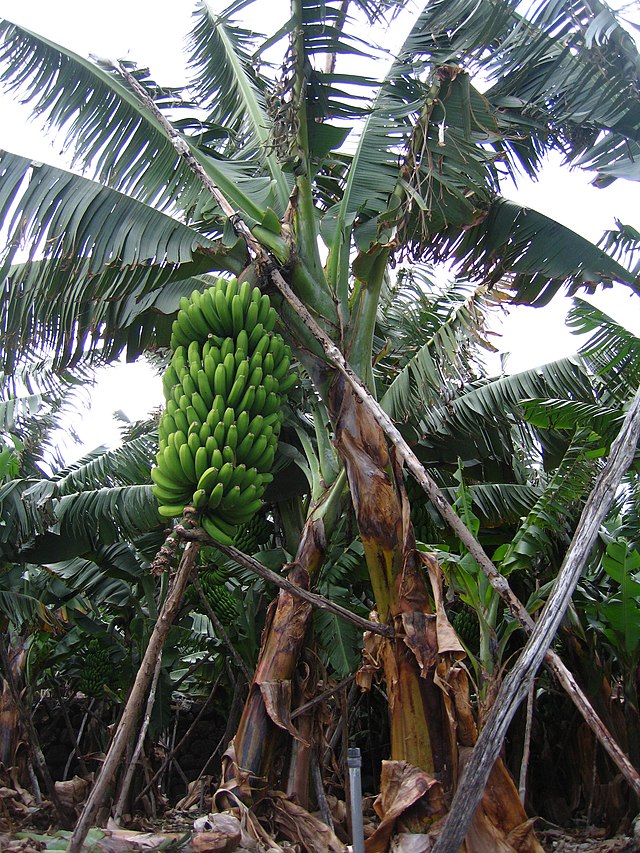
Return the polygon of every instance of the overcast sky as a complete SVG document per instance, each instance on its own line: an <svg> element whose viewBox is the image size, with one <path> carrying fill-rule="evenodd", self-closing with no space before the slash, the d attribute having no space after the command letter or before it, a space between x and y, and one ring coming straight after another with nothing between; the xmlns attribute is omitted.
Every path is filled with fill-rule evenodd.
<svg viewBox="0 0 640 853"><path fill-rule="evenodd" d="M0 0L0 16L9 18L85 56L90 54L110 58L129 58L150 67L153 75L160 83L176 85L185 82L182 44L191 24L191 12L195 4L189 0L162 2L155 0L110 0L109 4L83 0ZM613 227L616 217L640 230L640 209L637 183L619 181L605 189L594 189L585 173L563 169L557 159L546 168L537 183L524 180L518 188L505 189L505 194L554 218L588 238L596 241L605 229ZM494 329L503 336L496 341L501 351L511 353L506 366L511 373L572 353L580 340L570 335L563 324L569 300L559 298L547 309L514 308L504 323L495 322ZM88 445L114 442L117 433L110 421L111 411L120 407L132 420L144 416L151 406L161 403L160 383L142 363L125 371L112 369L110 378L104 380L92 407L91 417L83 418L79 428ZM37 123L26 123L26 111L12 99L0 96L0 147L48 162L59 162L60 141L45 137ZM640 300L623 287L615 292L608 290L588 298L640 335ZM254 5L252 27L271 31L287 17L288 0L263 0ZM266 12L266 24L257 15ZM497 360L491 367L499 370Z"/></svg>

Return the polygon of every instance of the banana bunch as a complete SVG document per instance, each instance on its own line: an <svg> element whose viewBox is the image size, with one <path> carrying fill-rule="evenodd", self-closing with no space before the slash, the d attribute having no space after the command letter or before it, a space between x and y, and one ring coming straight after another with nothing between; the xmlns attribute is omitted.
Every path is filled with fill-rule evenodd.
<svg viewBox="0 0 640 853"><path fill-rule="evenodd" d="M472 651L476 651L479 649L480 637L479 623L476 614L466 609L449 615L451 623L462 642Z"/></svg>
<svg viewBox="0 0 640 853"><path fill-rule="evenodd" d="M159 502L159 513L165 517L180 517L188 504L200 512L200 524L212 538L223 544L232 545L238 524L246 525L261 507L265 488L272 479L271 470L283 418L282 407L289 389L297 382L297 376L289 371L291 352L280 335L273 332L277 317L268 297L246 282L220 280L204 292L195 290L189 298L183 297L172 328L171 347L174 355L162 379L166 405L159 424L159 449L156 466L151 472L154 493Z"/></svg>
<svg viewBox="0 0 640 853"><path fill-rule="evenodd" d="M264 545L274 533L274 525L261 514L256 514L249 522L247 526L236 534L234 541L235 546L241 551L246 554L254 554L260 545Z"/></svg>
<svg viewBox="0 0 640 853"><path fill-rule="evenodd" d="M104 685L113 681L113 669L108 652L97 639L93 639L89 642L83 658L79 681L79 687L82 693L91 697L100 697L104 692Z"/></svg>
<svg viewBox="0 0 640 853"><path fill-rule="evenodd" d="M236 600L233 595L224 584L224 579L220 578L219 570L217 568L211 571L207 571L199 573L199 578L202 589L206 596L213 611L223 624L231 624L237 617L237 613Z"/></svg>
<svg viewBox="0 0 640 853"><path fill-rule="evenodd" d="M425 495L422 489L410 476L405 483L410 504L410 512L411 520L414 530L415 537L418 542L429 543L440 541L440 537L433 517L429 510L429 505Z"/></svg>

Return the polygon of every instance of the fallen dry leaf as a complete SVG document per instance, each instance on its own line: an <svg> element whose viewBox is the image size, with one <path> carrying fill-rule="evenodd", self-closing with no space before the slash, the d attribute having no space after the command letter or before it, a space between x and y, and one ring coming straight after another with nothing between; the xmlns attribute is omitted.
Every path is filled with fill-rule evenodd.
<svg viewBox="0 0 640 853"><path fill-rule="evenodd" d="M383 761L380 782L381 792L373 806L380 817L381 822L374 833L365 842L365 853L384 853L388 850L391 836L395 828L397 820L409 809L419 803L421 816L441 816L444 812L444 806L442 788L439 782L420 769L402 761Z"/></svg>

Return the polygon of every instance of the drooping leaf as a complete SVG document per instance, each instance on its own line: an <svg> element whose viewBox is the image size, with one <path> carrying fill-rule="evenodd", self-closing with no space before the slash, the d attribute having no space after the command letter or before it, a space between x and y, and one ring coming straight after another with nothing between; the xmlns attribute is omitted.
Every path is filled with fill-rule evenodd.
<svg viewBox="0 0 640 853"><path fill-rule="evenodd" d="M561 224L532 209L499 197L491 205L486 216L481 217L479 223L468 229L446 228L434 238L428 252L438 257L452 257L460 274L489 284L501 281L509 286L514 293L513 302L537 306L545 305L564 285L571 294L582 288L592 292L599 285L620 282L639 292L640 288L634 276L602 250Z"/></svg>
<svg viewBox="0 0 640 853"><path fill-rule="evenodd" d="M245 249L238 243L229 249L165 214L89 180L55 167L35 164L26 159L3 151L0 155L0 210L10 210L6 223L9 244L1 256L0 278L4 290L0 314L0 327L3 331L0 354L10 369L21 352L48 350L55 352L58 369L85 356L86 351L97 350L103 358L115 356L125 346L130 325L154 305L154 293L163 285L186 280L195 273L225 267L239 273L245 259ZM27 260L10 267L21 251L27 252ZM169 313L177 311L178 296ZM121 314L123 302L128 308Z"/></svg>

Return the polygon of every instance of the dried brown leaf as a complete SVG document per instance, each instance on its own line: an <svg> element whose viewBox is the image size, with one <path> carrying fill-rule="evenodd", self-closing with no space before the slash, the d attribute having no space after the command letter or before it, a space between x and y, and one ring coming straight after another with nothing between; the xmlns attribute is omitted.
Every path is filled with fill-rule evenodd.
<svg viewBox="0 0 640 853"><path fill-rule="evenodd" d="M288 732L291 736L304 745L309 747L310 743L304 739L291 720L292 685L290 680L272 682L260 682L259 686L264 703L266 711L272 721L280 728Z"/></svg>
<svg viewBox="0 0 640 853"><path fill-rule="evenodd" d="M300 806L277 792L272 792L274 812L274 818L282 833L291 841L301 845L301 849L310 853L345 853L347 848L338 838L330 827Z"/></svg>
<svg viewBox="0 0 640 853"><path fill-rule="evenodd" d="M381 791L373 806L380 817L381 822L374 833L365 842L365 853L383 853L388 850L390 839L397 821L406 811L419 804L421 816L442 816L444 809L443 793L440 783L424 771L405 762L399 761L383 761L380 784Z"/></svg>

